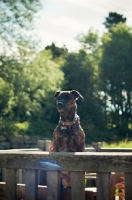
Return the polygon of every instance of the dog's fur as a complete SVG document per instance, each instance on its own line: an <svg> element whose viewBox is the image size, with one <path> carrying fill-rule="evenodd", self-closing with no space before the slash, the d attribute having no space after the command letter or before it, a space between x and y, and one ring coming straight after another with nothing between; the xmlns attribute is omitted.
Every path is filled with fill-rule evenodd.
<svg viewBox="0 0 132 200"><path fill-rule="evenodd" d="M77 109L76 100L79 98L83 98L79 92L74 90L70 91L57 91L54 96L55 96L57 108L60 113L60 120L58 124L58 125L54 131L53 136L52 144L50 148L50 151L55 152L83 152L85 149L85 135L83 130L80 125L80 120L78 115L77 114ZM64 170L61 174L62 181L62 185L65 187L69 187L71 186L70 177L70 172L64 172Z"/></svg>

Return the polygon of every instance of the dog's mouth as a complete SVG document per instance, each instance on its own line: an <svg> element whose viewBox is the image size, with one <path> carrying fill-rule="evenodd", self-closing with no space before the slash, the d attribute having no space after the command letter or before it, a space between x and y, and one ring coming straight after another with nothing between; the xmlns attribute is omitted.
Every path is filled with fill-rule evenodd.
<svg viewBox="0 0 132 200"><path fill-rule="evenodd" d="M58 109L58 112L64 112L68 110L69 109Z"/></svg>
<svg viewBox="0 0 132 200"><path fill-rule="evenodd" d="M68 110L68 108L66 107L61 108L63 107L58 107L57 105L57 109L60 113L61 112Z"/></svg>

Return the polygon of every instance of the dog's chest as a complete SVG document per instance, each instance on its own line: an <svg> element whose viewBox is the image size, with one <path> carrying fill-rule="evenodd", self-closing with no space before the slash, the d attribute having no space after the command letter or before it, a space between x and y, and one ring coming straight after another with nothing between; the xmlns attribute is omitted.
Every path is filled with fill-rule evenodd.
<svg viewBox="0 0 132 200"><path fill-rule="evenodd" d="M76 134L79 132L77 131L76 133L76 129L75 127L61 126L59 128L58 126L56 138L57 148L58 151L70 152L74 152L78 151L79 143L80 145L81 138L80 134Z"/></svg>

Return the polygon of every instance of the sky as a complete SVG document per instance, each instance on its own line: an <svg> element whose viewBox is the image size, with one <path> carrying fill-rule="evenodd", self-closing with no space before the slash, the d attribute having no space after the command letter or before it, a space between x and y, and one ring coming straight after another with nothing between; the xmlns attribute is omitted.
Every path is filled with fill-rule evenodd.
<svg viewBox="0 0 132 200"><path fill-rule="evenodd" d="M80 33L86 34L91 27L95 30L98 30L101 36L106 30L102 23L105 21L105 17L108 17L108 12L116 12L119 14L123 14L123 16L127 18L127 25L132 27L132 0L42 0L43 4L43 9L39 12L39 16L36 21L36 26L35 33L41 40L41 47L43 48L48 45L50 45L53 41L57 46L61 47L64 45L71 51L76 51L79 47L79 42L75 39Z"/></svg>

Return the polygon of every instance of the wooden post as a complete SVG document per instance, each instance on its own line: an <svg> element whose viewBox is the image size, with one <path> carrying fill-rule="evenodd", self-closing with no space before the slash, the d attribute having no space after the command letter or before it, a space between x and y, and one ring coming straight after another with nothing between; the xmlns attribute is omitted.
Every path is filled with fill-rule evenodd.
<svg viewBox="0 0 132 200"><path fill-rule="evenodd" d="M25 181L25 188L26 186L25 191L25 200L33 200L37 199L38 193L38 175L37 170L28 170L27 168L26 172Z"/></svg>
<svg viewBox="0 0 132 200"><path fill-rule="evenodd" d="M4 168L2 168L2 181L5 182L6 180L6 169Z"/></svg>
<svg viewBox="0 0 132 200"><path fill-rule="evenodd" d="M84 182L84 172L71 172L71 183L72 187L71 188L71 192L72 200L84 200L85 198Z"/></svg>
<svg viewBox="0 0 132 200"><path fill-rule="evenodd" d="M22 169L18 169L17 172L17 183L23 183L22 180Z"/></svg>
<svg viewBox="0 0 132 200"><path fill-rule="evenodd" d="M17 194L17 169L8 169L10 168L6 169L6 189L5 196L5 200L16 200Z"/></svg>
<svg viewBox="0 0 132 200"><path fill-rule="evenodd" d="M132 173L125 173L125 199L128 200L132 200Z"/></svg>
<svg viewBox="0 0 132 200"><path fill-rule="evenodd" d="M47 199L45 200L59 200L60 198L60 172L56 171L47 171Z"/></svg>
<svg viewBox="0 0 132 200"><path fill-rule="evenodd" d="M110 173L106 173L100 172L102 173L97 173L97 183L96 181L97 185L97 200L110 200Z"/></svg>

